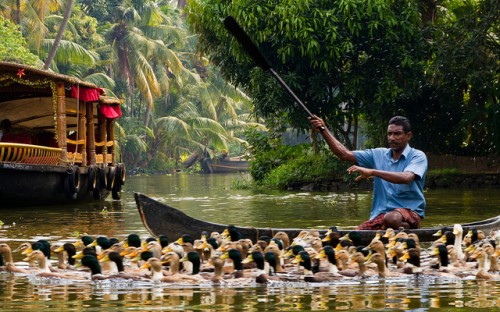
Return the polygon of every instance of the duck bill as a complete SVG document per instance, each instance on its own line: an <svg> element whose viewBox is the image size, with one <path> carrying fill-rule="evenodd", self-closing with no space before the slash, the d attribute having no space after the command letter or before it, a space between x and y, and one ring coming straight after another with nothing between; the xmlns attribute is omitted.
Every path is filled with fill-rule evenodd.
<svg viewBox="0 0 500 312"><path fill-rule="evenodd" d="M141 269L149 269L151 266L149 262L145 262L140 268Z"/></svg>
<svg viewBox="0 0 500 312"><path fill-rule="evenodd" d="M399 261L403 261L403 262L408 260L409 258L410 260L409 253L407 252L405 252L404 255L399 258Z"/></svg>
<svg viewBox="0 0 500 312"><path fill-rule="evenodd" d="M32 252L33 252L33 251L32 247L30 247L20 253L23 255L26 255Z"/></svg>
<svg viewBox="0 0 500 312"><path fill-rule="evenodd" d="M71 257L74 259L79 259L83 258L83 252L79 251L78 253Z"/></svg>

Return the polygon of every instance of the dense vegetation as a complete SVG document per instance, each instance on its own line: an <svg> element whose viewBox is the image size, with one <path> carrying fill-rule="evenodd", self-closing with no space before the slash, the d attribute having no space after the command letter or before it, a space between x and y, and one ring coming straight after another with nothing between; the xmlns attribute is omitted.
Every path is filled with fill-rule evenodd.
<svg viewBox="0 0 500 312"><path fill-rule="evenodd" d="M123 99L123 116L117 124L118 142L121 149L121 158L129 168L141 167L147 170L166 172L172 169L182 167L181 162L191 155L195 156L207 152L211 155L225 151L234 154L243 153L246 142L242 133L250 127L265 130L252 114L252 102L245 93L224 81L218 72L196 47L196 37L186 30L182 9L167 1L78 0L73 3L57 1L0 1L0 14L17 25L25 39L26 44L3 42L0 45L23 46L40 58L37 63L43 65L56 43L57 49L49 68L54 71L75 76L103 87L110 94ZM62 30L63 14L71 11L70 17L61 39L57 39ZM25 62L21 59L13 61Z"/></svg>
<svg viewBox="0 0 500 312"><path fill-rule="evenodd" d="M411 145L431 153L479 156L498 153L500 149L499 70L499 37L500 3L496 0L423 0L342 0L338 1L288 0L194 0L182 1L132 0L18 1L0 1L1 30L0 59L42 66L44 62L51 70L72 75L105 87L109 92L124 100L124 115L117 126L122 157L129 168L139 167L168 171L190 156L195 157L206 151L213 155L224 150L234 154L244 152L247 140L256 159L252 165L254 179L262 180L274 170L274 181L283 180L282 176L305 176L310 162L306 158L327 159L324 149L311 132L313 147L286 147L279 141L286 128L306 132L310 129L304 113L270 75L257 67L223 26L222 20L228 15L233 15L257 44L277 71L313 112L324 118L332 131L350 148L355 148L358 129L367 139L363 147L384 145L386 121L395 114L407 115L412 122L415 136ZM271 145L265 145L259 135L264 135ZM276 169L285 164L289 169Z"/></svg>

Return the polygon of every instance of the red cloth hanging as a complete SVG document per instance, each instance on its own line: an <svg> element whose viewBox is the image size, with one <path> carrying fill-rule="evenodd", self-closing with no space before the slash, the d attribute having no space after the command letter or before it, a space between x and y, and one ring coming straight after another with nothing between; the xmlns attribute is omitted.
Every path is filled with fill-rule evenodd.
<svg viewBox="0 0 500 312"><path fill-rule="evenodd" d="M107 118L108 118L112 119L120 117L122 114L121 109L119 105L112 105L104 104L100 104L100 112Z"/></svg>
<svg viewBox="0 0 500 312"><path fill-rule="evenodd" d="M100 95L105 93L103 89L101 88L87 88L75 85L71 85L71 97L74 98L79 99L86 102L94 102L99 101L99 97Z"/></svg>

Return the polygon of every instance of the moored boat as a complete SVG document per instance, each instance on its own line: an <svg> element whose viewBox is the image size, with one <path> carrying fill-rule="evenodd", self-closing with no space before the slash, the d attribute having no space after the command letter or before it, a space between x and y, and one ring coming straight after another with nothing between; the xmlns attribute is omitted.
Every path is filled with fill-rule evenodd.
<svg viewBox="0 0 500 312"><path fill-rule="evenodd" d="M119 99L106 96L104 90L93 84L82 81L74 77L59 74L15 63L0 62L0 117L2 128L0 143L0 207L36 205L53 205L83 201L100 200L112 193L115 200L120 197L121 187L125 180L125 166L117 161L114 137L114 122L121 115Z"/></svg>
<svg viewBox="0 0 500 312"><path fill-rule="evenodd" d="M242 157L218 157L212 158L206 157L201 160L201 167L204 173L225 173L240 172L244 172L249 170L249 165L248 160Z"/></svg>
<svg viewBox="0 0 500 312"><path fill-rule="evenodd" d="M213 223L197 219L189 216L181 211L161 202L155 200L141 193L134 193L136 204L142 221L146 229L153 235L158 236L163 234L173 238L178 237L184 234L188 234L194 237L199 237L203 231L212 232L221 232L228 227L228 225ZM291 237L296 237L303 229L281 228L266 228L244 227L236 226L236 229L246 238L252 239L254 242L261 236L267 236L272 237L276 233L280 231L284 231ZM472 223L461 224L465 233L472 228L485 231L487 233L492 230L500 229L500 216ZM429 242L437 239L433 235L444 227L431 227L411 230L405 230L405 232L417 234L422 242ZM370 242L375 236L378 231L364 230L357 231L361 241L366 244ZM339 235L345 235L354 230L346 230L338 229ZM319 231L324 234L327 230ZM452 223L450 229L454 228Z"/></svg>

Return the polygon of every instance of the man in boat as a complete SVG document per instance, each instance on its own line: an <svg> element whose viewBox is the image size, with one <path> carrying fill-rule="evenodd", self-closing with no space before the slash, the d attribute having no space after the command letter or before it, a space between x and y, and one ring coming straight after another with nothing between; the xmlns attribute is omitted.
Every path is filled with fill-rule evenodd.
<svg viewBox="0 0 500 312"><path fill-rule="evenodd" d="M364 222L356 228L360 230L373 230L389 228L397 229L401 227L408 228L419 228L425 212L426 204L423 191L425 178L428 165L426 155L421 151L410 147L409 142L412 137L411 126L408 119L401 116L396 116L390 119L387 130L387 136L389 148L379 148L363 150L350 151L332 135L321 118L315 116L315 118L309 118L312 126L315 130L320 132L333 153L341 159L355 164L347 169L348 174L360 174L355 178L357 182L372 177L374 178L374 192L370 220Z"/></svg>

